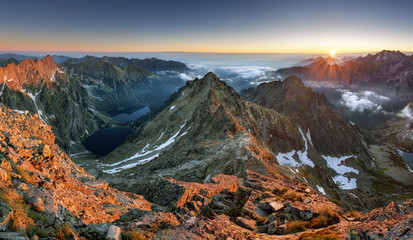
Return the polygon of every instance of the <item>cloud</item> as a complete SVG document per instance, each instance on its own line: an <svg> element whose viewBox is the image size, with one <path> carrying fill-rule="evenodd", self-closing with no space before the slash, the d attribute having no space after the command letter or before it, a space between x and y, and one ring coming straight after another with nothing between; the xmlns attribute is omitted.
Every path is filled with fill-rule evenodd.
<svg viewBox="0 0 413 240"><path fill-rule="evenodd" d="M349 111L362 113L367 112L390 114L384 110L381 104L382 103L390 100L390 98L377 94L371 91L354 92L347 90L338 90L342 92L341 98L339 103L351 110Z"/></svg>
<svg viewBox="0 0 413 240"><path fill-rule="evenodd" d="M193 77L188 76L186 73L181 73L177 75L179 76L178 77L183 80L185 81L192 80L195 78Z"/></svg>
<svg viewBox="0 0 413 240"><path fill-rule="evenodd" d="M275 71L275 69L270 67L250 66L231 66L227 67L224 67L218 68L223 70L228 71L237 75L241 78L248 79L261 78L266 77L265 73L268 71Z"/></svg>
<svg viewBox="0 0 413 240"><path fill-rule="evenodd" d="M312 89L321 88L327 88L334 89L341 88L342 86L342 85L334 83L321 81L304 81L304 83L307 87L311 87Z"/></svg>

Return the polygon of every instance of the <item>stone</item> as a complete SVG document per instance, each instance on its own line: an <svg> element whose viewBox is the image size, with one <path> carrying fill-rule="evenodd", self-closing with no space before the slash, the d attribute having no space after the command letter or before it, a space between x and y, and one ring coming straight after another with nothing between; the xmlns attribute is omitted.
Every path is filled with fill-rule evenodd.
<svg viewBox="0 0 413 240"><path fill-rule="evenodd" d="M8 175L6 171L4 169L0 168L0 180L3 182L7 181L8 177Z"/></svg>
<svg viewBox="0 0 413 240"><path fill-rule="evenodd" d="M285 235L287 232L287 224L281 224L283 225L279 225L276 230L276 234L281 235Z"/></svg>
<svg viewBox="0 0 413 240"><path fill-rule="evenodd" d="M254 210L254 211L257 215L261 217L265 217L269 215L268 211L262 209L258 207L257 206Z"/></svg>
<svg viewBox="0 0 413 240"><path fill-rule="evenodd" d="M18 189L23 190L21 191L26 191L28 188L26 183L21 183L18 187Z"/></svg>
<svg viewBox="0 0 413 240"><path fill-rule="evenodd" d="M274 212L276 212L280 210L284 207L284 204L279 202L270 202L269 204L271 208Z"/></svg>
<svg viewBox="0 0 413 240"><path fill-rule="evenodd" d="M0 231L4 231L7 229L7 225L9 221L12 211L12 210L10 207L4 200L0 199Z"/></svg>
<svg viewBox="0 0 413 240"><path fill-rule="evenodd" d="M200 207L199 212L201 215L210 219L215 219L216 215L216 214L212 209L205 205L204 205Z"/></svg>
<svg viewBox="0 0 413 240"><path fill-rule="evenodd" d="M16 232L0 232L0 239L7 240L29 240L29 238L20 233Z"/></svg>
<svg viewBox="0 0 413 240"><path fill-rule="evenodd" d="M269 224L268 225L268 234L275 234L277 231L277 221L274 221Z"/></svg>
<svg viewBox="0 0 413 240"><path fill-rule="evenodd" d="M268 226L270 225L266 224L264 225L258 226L258 232L261 233L267 233L268 231Z"/></svg>
<svg viewBox="0 0 413 240"><path fill-rule="evenodd" d="M313 211L311 210L303 210L299 212L299 215L302 220L306 221L310 220L313 216Z"/></svg>
<svg viewBox="0 0 413 240"><path fill-rule="evenodd" d="M305 193L309 194L309 192L310 194L312 190L310 188L306 188L305 191Z"/></svg>
<svg viewBox="0 0 413 240"><path fill-rule="evenodd" d="M197 218L195 217L191 217L189 218L183 223L183 227L187 228L185 229L190 229L194 227L197 223Z"/></svg>
<svg viewBox="0 0 413 240"><path fill-rule="evenodd" d="M12 171L12 168L10 162L6 160L3 160L1 164L1 168L2 168L8 171Z"/></svg>
<svg viewBox="0 0 413 240"><path fill-rule="evenodd" d="M109 228L109 230L106 236L105 240L120 240L122 239L121 234L121 229L119 227L112 225Z"/></svg>
<svg viewBox="0 0 413 240"><path fill-rule="evenodd" d="M253 219L248 219L240 217L238 217L235 222L237 225L246 229L251 230L253 231L257 229L257 225L256 221L252 220Z"/></svg>
<svg viewBox="0 0 413 240"><path fill-rule="evenodd" d="M31 199L30 202L34 207L37 211L44 211L45 207L44 209L44 204L42 199L38 197L35 197Z"/></svg>
<svg viewBox="0 0 413 240"><path fill-rule="evenodd" d="M43 156L46 158L50 157L52 154L52 153L51 149L49 145L44 145L43 152Z"/></svg>
<svg viewBox="0 0 413 240"><path fill-rule="evenodd" d="M102 180L93 180L85 182L85 184L92 187L101 189L106 190L110 189L109 188L109 184L106 181Z"/></svg>
<svg viewBox="0 0 413 240"><path fill-rule="evenodd" d="M274 214L272 214L268 216L268 221L269 223L273 222L277 220L277 216Z"/></svg>

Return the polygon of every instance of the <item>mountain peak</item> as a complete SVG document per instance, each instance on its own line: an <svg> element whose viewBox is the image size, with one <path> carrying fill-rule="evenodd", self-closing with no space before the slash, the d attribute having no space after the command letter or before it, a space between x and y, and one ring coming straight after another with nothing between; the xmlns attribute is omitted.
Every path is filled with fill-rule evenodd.
<svg viewBox="0 0 413 240"><path fill-rule="evenodd" d="M15 91L22 91L24 85L28 83L38 85L43 81L47 82L51 82L55 81L55 73L60 70L56 65L52 57L49 55L41 59L36 59L36 61L30 59L26 59L21 62L17 65L13 62L10 64L2 68L0 66L0 83L5 83L11 89Z"/></svg>
<svg viewBox="0 0 413 240"><path fill-rule="evenodd" d="M300 78L294 75L291 75L282 82L283 84L296 87L306 87Z"/></svg>

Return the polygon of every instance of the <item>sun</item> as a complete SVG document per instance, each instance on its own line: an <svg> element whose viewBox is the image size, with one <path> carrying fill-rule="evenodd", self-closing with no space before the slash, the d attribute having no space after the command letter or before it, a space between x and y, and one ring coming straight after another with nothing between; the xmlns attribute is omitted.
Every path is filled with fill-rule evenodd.
<svg viewBox="0 0 413 240"><path fill-rule="evenodd" d="M331 56L334 56L336 53L334 49L331 49L329 53L330 53Z"/></svg>

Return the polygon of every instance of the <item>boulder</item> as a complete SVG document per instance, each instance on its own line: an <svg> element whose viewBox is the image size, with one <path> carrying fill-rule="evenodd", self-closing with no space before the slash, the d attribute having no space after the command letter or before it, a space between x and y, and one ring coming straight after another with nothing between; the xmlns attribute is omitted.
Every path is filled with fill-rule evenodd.
<svg viewBox="0 0 413 240"><path fill-rule="evenodd" d="M313 216L313 211L311 210L303 210L299 212L299 215L302 220L306 221L310 220Z"/></svg>
<svg viewBox="0 0 413 240"><path fill-rule="evenodd" d="M284 207L284 204L279 202L270 202L269 204L271 208L274 212L276 212L280 210Z"/></svg>
<svg viewBox="0 0 413 240"><path fill-rule="evenodd" d="M283 225L279 225L276 230L276 234L281 235L285 235L287 232L287 224L281 224Z"/></svg>
<svg viewBox="0 0 413 240"><path fill-rule="evenodd" d="M51 149L49 145L44 145L43 152L43 156L46 158L50 157L52 154L52 153Z"/></svg>
<svg viewBox="0 0 413 240"><path fill-rule="evenodd" d="M237 225L246 229L251 230L253 231L257 229L257 225L256 221L252 220L253 219L248 219L240 217L238 217L235 222Z"/></svg>
<svg viewBox="0 0 413 240"><path fill-rule="evenodd" d="M106 190L110 189L109 188L109 184L106 181L102 180L90 180L92 181L88 181L84 183L84 184L92 187L101 189Z"/></svg>
<svg viewBox="0 0 413 240"><path fill-rule="evenodd" d="M111 226L110 226L109 230L106 236L105 240L120 240L122 239L121 234L121 229L118 227L113 225Z"/></svg>
<svg viewBox="0 0 413 240"><path fill-rule="evenodd" d="M1 164L1 168L2 168L8 171L12 171L12 168L10 162L6 160L3 160Z"/></svg>
<svg viewBox="0 0 413 240"><path fill-rule="evenodd" d="M268 225L268 234L275 234L277 231L277 221L274 221L269 224Z"/></svg>
<svg viewBox="0 0 413 240"><path fill-rule="evenodd" d="M212 209L205 205L204 205L200 207L199 212L201 215L210 219L214 219L216 216L216 214Z"/></svg>
<svg viewBox="0 0 413 240"><path fill-rule="evenodd" d="M3 182L7 181L8 176L7 173L4 169L0 168L0 180Z"/></svg>
<svg viewBox="0 0 413 240"><path fill-rule="evenodd" d="M7 240L29 240L29 238L18 232L0 232L0 239Z"/></svg>

